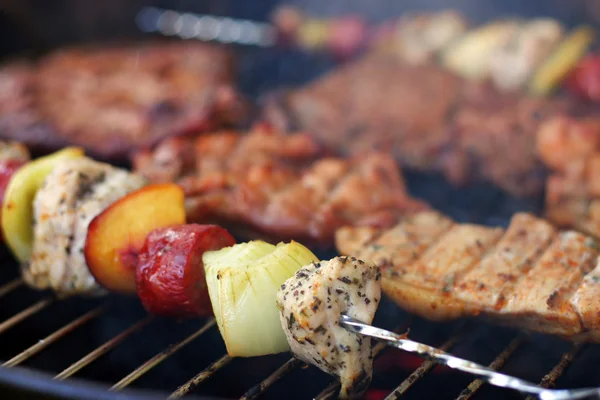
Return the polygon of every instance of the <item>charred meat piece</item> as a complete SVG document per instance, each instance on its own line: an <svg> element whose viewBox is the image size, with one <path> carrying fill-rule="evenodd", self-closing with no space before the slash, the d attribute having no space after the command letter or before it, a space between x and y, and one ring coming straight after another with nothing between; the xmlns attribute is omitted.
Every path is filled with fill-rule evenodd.
<svg viewBox="0 0 600 400"><path fill-rule="evenodd" d="M355 62L339 69L298 90L272 96L266 103L265 118L281 129L299 129L309 132L323 144L347 154L358 154L374 149L389 151L402 165L419 170L442 172L456 184L464 184L474 181L489 181L519 197L542 193L545 177L545 168L536 156L535 143L538 125L552 115L570 114L576 106L567 101L556 99L531 98L523 94L501 92L488 82L474 82L462 79L451 72L431 64L411 65L390 54L370 54Z"/></svg>
<svg viewBox="0 0 600 400"><path fill-rule="evenodd" d="M303 88L284 94L282 98L273 98L266 108L267 118L275 124L287 123L283 128L298 128L314 135L328 147L350 154L358 154L372 149L390 151L404 164L419 169L436 169L438 156L448 143L444 130L448 117L452 114L455 101L460 92L461 79L431 64L416 66L401 62L395 55L378 54L368 56L338 69Z"/></svg>
<svg viewBox="0 0 600 400"><path fill-rule="evenodd" d="M25 144L46 149L52 149L62 147L67 144L65 139L57 136L50 123L44 117L41 111L37 106L37 96L36 75L37 71L34 65L26 62L16 62L0 68L0 139L16 140Z"/></svg>
<svg viewBox="0 0 600 400"><path fill-rule="evenodd" d="M123 159L134 148L154 143L164 137L212 129L239 121L244 111L241 99L232 87L231 57L224 49L196 43L157 43L98 48L74 48L57 51L43 58L36 64L22 64L8 65L0 73L0 138L18 140L35 149L53 150L69 144L85 147L89 154L108 159Z"/></svg>
<svg viewBox="0 0 600 400"><path fill-rule="evenodd" d="M540 157L551 170L551 174L546 183L546 216L559 226L572 227L600 238L600 120L596 118L572 118L558 117L544 123L540 128L537 138L537 150Z"/></svg>
<svg viewBox="0 0 600 400"><path fill-rule="evenodd" d="M558 231L546 221L524 213L515 214L507 230L467 224L456 224L436 212L424 212L405 219L394 228L376 233L371 229L369 241L361 240L361 228L343 228L338 231L336 244L340 252L378 263L383 273L382 288L398 305L411 312L433 320L447 320L461 317L482 315L503 324L559 336L574 340L599 341L597 314L598 293L600 289L597 266L600 247L591 237L572 231Z"/></svg>
<svg viewBox="0 0 600 400"><path fill-rule="evenodd" d="M530 196L542 193L547 170L536 154L536 137L540 123L551 116L569 113L572 105L564 100L527 97L523 94L500 92L487 83L475 83L464 86L462 99L456 106L452 121L448 122L447 134L448 148L442 154L440 168L453 183L461 185L473 181L489 181L512 194L519 196Z"/></svg>
<svg viewBox="0 0 600 400"><path fill-rule="evenodd" d="M368 387L371 381L373 357L370 339L351 332L340 326L339 321L343 313L368 324L372 322L381 297L381 273L377 267L352 257L337 257L330 260L311 264L302 268L283 285L277 295L277 306L280 311L280 319L291 349L295 356L304 361L313 365L330 374L339 376L341 383L340 398L358 398Z"/></svg>
<svg viewBox="0 0 600 400"><path fill-rule="evenodd" d="M402 178L394 161L385 154L370 152L349 160L327 157L311 138L304 134L280 135L268 130L258 128L246 135L225 132L196 138L175 138L163 142L153 151L139 152L134 158L135 169L154 182L174 181L183 186L186 193L187 216L190 221L204 222L212 221L228 225L243 236L248 236L248 232L240 232L239 227L246 224L255 234L275 240L302 240L324 247L331 245L335 228L345 225L391 226L399 216L426 208L424 204L409 197Z"/></svg>
<svg viewBox="0 0 600 400"><path fill-rule="evenodd" d="M34 243L31 261L22 266L22 273L25 280L30 286L40 289L52 288L60 295L85 294L98 294L102 291L87 268L83 250L90 221L112 203L126 194L143 186L145 182L144 177L86 158L63 161L52 170L35 196L33 207L34 215Z"/></svg>

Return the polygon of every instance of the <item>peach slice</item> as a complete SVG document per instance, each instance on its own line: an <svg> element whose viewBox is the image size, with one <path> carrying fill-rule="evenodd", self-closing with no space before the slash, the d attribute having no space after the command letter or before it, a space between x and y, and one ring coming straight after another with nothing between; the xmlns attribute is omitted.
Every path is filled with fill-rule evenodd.
<svg viewBox="0 0 600 400"><path fill-rule="evenodd" d="M143 246L148 234L156 229L185 223L184 193L182 188L175 183L150 185L130 193L114 203L93 219L89 226L84 249L84 253L89 270L99 284L114 292L127 293L136 293L136 269L138 261L138 255Z"/></svg>

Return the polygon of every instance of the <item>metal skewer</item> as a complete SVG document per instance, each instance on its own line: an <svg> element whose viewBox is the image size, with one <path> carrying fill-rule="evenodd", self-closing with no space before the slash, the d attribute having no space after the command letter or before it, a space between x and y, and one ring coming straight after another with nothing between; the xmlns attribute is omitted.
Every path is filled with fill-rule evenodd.
<svg viewBox="0 0 600 400"><path fill-rule="evenodd" d="M568 389L548 389L540 387L533 383L495 371L487 367L449 354L441 350L406 338L393 332L368 325L343 314L339 324L347 329L359 334L384 341L390 346L431 359L438 363L476 376L494 386L516 390L522 393L533 395L542 400L564 400L587 399L600 399L600 388Z"/></svg>

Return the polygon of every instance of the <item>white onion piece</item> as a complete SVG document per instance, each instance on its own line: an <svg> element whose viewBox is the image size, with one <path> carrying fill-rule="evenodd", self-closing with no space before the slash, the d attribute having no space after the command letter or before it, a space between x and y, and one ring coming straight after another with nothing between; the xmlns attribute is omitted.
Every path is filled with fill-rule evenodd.
<svg viewBox="0 0 600 400"><path fill-rule="evenodd" d="M297 242L286 244L281 243L276 246L260 241L252 241L204 254L203 259L209 294L218 326L230 356L247 357L273 354L288 351L289 347L279 319L279 311L276 305L276 293L284 282L303 266L319 260L312 252Z"/></svg>

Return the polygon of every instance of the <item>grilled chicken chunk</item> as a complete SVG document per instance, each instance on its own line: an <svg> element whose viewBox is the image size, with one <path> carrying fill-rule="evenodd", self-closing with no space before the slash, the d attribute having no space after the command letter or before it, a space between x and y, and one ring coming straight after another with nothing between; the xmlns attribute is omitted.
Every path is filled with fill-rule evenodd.
<svg viewBox="0 0 600 400"><path fill-rule="evenodd" d="M34 201L34 240L32 258L30 262L22 266L22 273L25 280L29 285L39 289L51 288L61 295L82 294L94 294L102 292L87 268L83 252L88 226L92 219L112 203L128 193L145 185L145 179L138 175L86 158L64 161L53 169L36 195Z"/></svg>
<svg viewBox="0 0 600 400"><path fill-rule="evenodd" d="M332 245L335 228L345 225L392 226L397 217L427 208L425 204L410 197L407 192L402 177L394 160L385 153L368 152L349 159L327 157L322 148L306 134L280 135L268 129L258 127L246 135L227 132L193 138L176 138L164 141L153 151L139 152L134 159L135 169L154 182L176 181L186 191L186 209L188 220L205 222L211 220L226 225L246 237L266 237L272 240L299 240L323 247ZM241 225L246 227L244 231L238 231Z"/></svg>
<svg viewBox="0 0 600 400"><path fill-rule="evenodd" d="M600 334L597 314L600 304L600 272L598 268L599 244L591 237L572 231L559 231L547 222L528 214L520 213L514 216L507 230L468 224L457 224L435 212L425 212L406 219L390 230L377 232L360 228L343 228L337 231L336 244L341 253L377 263L383 271L383 291L406 310L433 320L445 320L468 316L483 315L504 324L576 340L600 341Z"/></svg>
<svg viewBox="0 0 600 400"><path fill-rule="evenodd" d="M311 264L302 268L283 285L277 296L277 304L280 311L280 319L292 351L299 359L316 366L327 373L339 376L341 381L340 398L352 398L359 397L371 383L373 358L370 339L349 331L339 325L340 317L344 314L369 324L371 324L381 297L381 274L377 266L349 257L337 257L331 260Z"/></svg>

